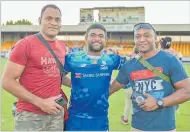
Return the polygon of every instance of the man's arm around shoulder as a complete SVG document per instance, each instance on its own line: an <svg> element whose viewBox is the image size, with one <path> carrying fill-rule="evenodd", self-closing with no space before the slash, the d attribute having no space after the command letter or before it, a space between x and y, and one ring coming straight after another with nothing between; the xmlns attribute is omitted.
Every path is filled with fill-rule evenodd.
<svg viewBox="0 0 190 132"><path fill-rule="evenodd" d="M124 87L124 85L119 83L115 78L111 83L110 88L110 92L109 92L111 96L114 92L115 92L119 90Z"/></svg>

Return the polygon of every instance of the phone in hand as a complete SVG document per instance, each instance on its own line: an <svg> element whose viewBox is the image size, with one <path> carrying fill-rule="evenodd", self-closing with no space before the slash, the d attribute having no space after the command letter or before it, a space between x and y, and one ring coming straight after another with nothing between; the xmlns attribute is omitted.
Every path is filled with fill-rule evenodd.
<svg viewBox="0 0 190 132"><path fill-rule="evenodd" d="M143 95L144 94L136 91L133 91L133 93L131 99L138 104L139 104L145 100L147 98Z"/></svg>
<svg viewBox="0 0 190 132"><path fill-rule="evenodd" d="M67 105L67 103L62 96L60 97L55 100L57 104L61 105L62 107L66 105Z"/></svg>

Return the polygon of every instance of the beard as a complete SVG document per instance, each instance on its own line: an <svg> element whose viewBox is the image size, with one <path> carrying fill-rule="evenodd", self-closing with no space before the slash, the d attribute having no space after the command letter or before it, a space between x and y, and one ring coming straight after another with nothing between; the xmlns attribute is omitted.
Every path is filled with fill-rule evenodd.
<svg viewBox="0 0 190 132"><path fill-rule="evenodd" d="M100 43L100 46L97 48L93 46L93 43L89 43L91 44L88 44L88 49L93 52L101 52L103 50L104 46L104 44Z"/></svg>

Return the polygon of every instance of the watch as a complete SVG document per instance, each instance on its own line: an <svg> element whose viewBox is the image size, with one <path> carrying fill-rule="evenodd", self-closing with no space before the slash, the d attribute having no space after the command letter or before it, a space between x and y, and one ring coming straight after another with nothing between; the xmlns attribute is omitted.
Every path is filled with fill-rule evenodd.
<svg viewBox="0 0 190 132"><path fill-rule="evenodd" d="M163 100L162 99L158 99L160 100L157 100L157 105L160 107L158 108L162 108L164 104Z"/></svg>

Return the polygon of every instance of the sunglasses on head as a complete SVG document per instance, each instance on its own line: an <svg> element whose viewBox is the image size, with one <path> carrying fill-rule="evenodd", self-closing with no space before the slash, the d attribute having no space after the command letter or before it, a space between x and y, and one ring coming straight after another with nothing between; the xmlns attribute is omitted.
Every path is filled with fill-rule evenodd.
<svg viewBox="0 0 190 132"><path fill-rule="evenodd" d="M145 29L151 29L155 32L156 32L154 28L148 23L139 23L135 25L133 29L133 33L134 32L142 28Z"/></svg>

